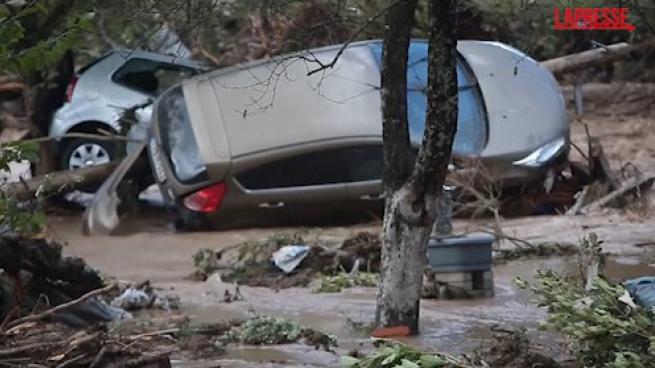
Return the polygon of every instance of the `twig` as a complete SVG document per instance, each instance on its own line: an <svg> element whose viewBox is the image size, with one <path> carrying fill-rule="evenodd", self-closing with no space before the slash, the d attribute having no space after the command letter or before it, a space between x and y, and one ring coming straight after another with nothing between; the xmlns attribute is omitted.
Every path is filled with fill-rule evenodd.
<svg viewBox="0 0 655 368"><path fill-rule="evenodd" d="M116 368L139 367L146 366L147 364L152 363L160 362L164 359L168 359L169 355L173 352L170 350L153 355L145 356L140 356L133 359L123 360L125 361L111 363L106 366L109 368Z"/></svg>
<svg viewBox="0 0 655 368"><path fill-rule="evenodd" d="M179 332L181 330L178 328L169 328L171 329L167 329L149 332L144 333L136 335L129 336L128 339L133 340L138 340L145 337L158 336Z"/></svg>
<svg viewBox="0 0 655 368"><path fill-rule="evenodd" d="M586 161L590 164L590 159L588 156L578 145L571 141L572 142L569 142L571 146L575 148Z"/></svg>
<svg viewBox="0 0 655 368"><path fill-rule="evenodd" d="M590 186L586 185L579 194L577 199L574 205L566 211L566 216L576 215L580 214L580 211L582 207L585 203Z"/></svg>
<svg viewBox="0 0 655 368"><path fill-rule="evenodd" d="M29 315L22 318L17 319L10 322L8 326L11 327L27 322L41 320L52 316L56 313L78 305L94 297L105 293L111 291L117 287L117 284L112 284L102 288L94 290L85 294L77 299L61 304L41 313Z"/></svg>
<svg viewBox="0 0 655 368"><path fill-rule="evenodd" d="M20 306L16 305L11 309L10 309L3 320L0 324L0 333L6 330L5 329L5 328L11 320L15 314L17 314L20 310Z"/></svg>
<svg viewBox="0 0 655 368"><path fill-rule="evenodd" d="M32 353L40 349L53 347L51 346L63 345L63 342L40 342L38 343L33 343L15 347L0 350L0 357L9 357L20 354Z"/></svg>
<svg viewBox="0 0 655 368"><path fill-rule="evenodd" d="M92 362L89 366L89 368L93 368L97 366L102 360L107 351L107 350L106 346L103 346L99 351L98 353Z"/></svg>
<svg viewBox="0 0 655 368"><path fill-rule="evenodd" d="M318 63L319 67L308 72L307 75L310 76L321 71L326 69L333 68L336 64L338 60L348 46L355 41L358 36L365 31L372 22L383 15L388 10L400 2L400 0L395 0L390 3L374 15L370 17L356 30L352 33L350 37L339 49L337 53L334 57L329 63L325 64L321 62L318 58L314 57L311 59L304 57L300 57L303 59L312 62Z"/></svg>
<svg viewBox="0 0 655 368"><path fill-rule="evenodd" d="M203 47L198 45L197 50L203 57L204 57L214 64L214 65L219 66L223 64L219 59L219 58L211 53Z"/></svg>
<svg viewBox="0 0 655 368"><path fill-rule="evenodd" d="M56 368L64 368L69 366L87 357L88 356L87 353L83 353L73 358L67 360L56 366Z"/></svg>

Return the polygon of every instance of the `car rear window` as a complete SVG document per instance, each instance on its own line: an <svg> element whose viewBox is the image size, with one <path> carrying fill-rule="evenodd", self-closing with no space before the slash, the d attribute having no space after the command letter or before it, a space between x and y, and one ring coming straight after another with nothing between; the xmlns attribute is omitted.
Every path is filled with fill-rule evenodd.
<svg viewBox="0 0 655 368"><path fill-rule="evenodd" d="M117 83L136 90L155 96L166 90L186 78L193 76L196 72L194 69L187 67L138 58L132 58L127 61L119 70L114 73L112 80Z"/></svg>
<svg viewBox="0 0 655 368"><path fill-rule="evenodd" d="M196 183L208 180L205 164L200 154L195 135L192 128L183 93L181 86L178 86L161 96L157 106L157 121L159 125L162 147L167 154L173 167L177 179L185 183Z"/></svg>

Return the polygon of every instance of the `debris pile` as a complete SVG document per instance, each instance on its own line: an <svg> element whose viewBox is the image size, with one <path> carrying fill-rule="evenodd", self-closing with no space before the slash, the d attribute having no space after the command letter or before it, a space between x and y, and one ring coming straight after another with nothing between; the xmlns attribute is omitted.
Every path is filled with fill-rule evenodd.
<svg viewBox="0 0 655 368"><path fill-rule="evenodd" d="M379 278L378 274L363 272L355 272L351 273L341 272L332 276L325 276L320 278L318 286L314 290L315 293L337 293L342 291L342 289L354 287L376 287L378 284Z"/></svg>
<svg viewBox="0 0 655 368"><path fill-rule="evenodd" d="M278 317L264 316L256 316L243 320L235 320L219 323L207 324L199 326L185 326L172 335L178 339L178 344L183 351L190 351L197 357L206 357L224 354L230 344L255 345L272 345L296 343L302 343L312 346L317 350L321 349L328 351L337 346L337 340L333 335L324 333L310 328L304 327L293 321Z"/></svg>
<svg viewBox="0 0 655 368"><path fill-rule="evenodd" d="M572 204L566 207L566 215L589 214L608 207L619 208L626 208L643 198L645 193L651 189L655 180L655 175L643 172L634 164L629 163L617 170L612 170L602 144L599 138L591 135L587 125L580 121L584 126L587 138L586 153L574 145L586 162L582 163L573 161L569 163L570 173L581 184L574 195Z"/></svg>
<svg viewBox="0 0 655 368"><path fill-rule="evenodd" d="M173 351L169 344L158 340L108 333L102 324L91 328L80 330L61 324L32 321L14 326L0 335L0 361L8 366L69 367L141 367L146 366L163 367L170 366L168 355Z"/></svg>
<svg viewBox="0 0 655 368"><path fill-rule="evenodd" d="M537 351L525 334L525 331L498 331L494 335L491 348L487 351L481 354L476 363L483 367L514 368L534 367L547 368L559 368L562 366L554 360Z"/></svg>
<svg viewBox="0 0 655 368"><path fill-rule="evenodd" d="M0 362L10 366L113 367L169 366L168 356L175 348L159 334L126 335L113 330L108 322L119 322L133 318L126 310L158 307L166 310L176 307L174 299L158 297L148 281L119 292L116 284L105 285L101 276L80 258L62 256L62 244L50 240L6 234L0 238L0 332ZM110 305L103 299L116 292L120 293Z"/></svg>
<svg viewBox="0 0 655 368"><path fill-rule="evenodd" d="M300 341L313 346L317 349L322 348L327 351L332 347L337 345L336 338L331 335L320 332L309 328L305 328L294 322L279 317L257 316L243 322L231 334L237 342L244 344L255 345L270 345L291 343Z"/></svg>
<svg viewBox="0 0 655 368"><path fill-rule="evenodd" d="M330 240L317 239L313 244L309 244L298 234L273 236L263 240L242 243L220 251L200 250L193 258L196 269L190 277L197 280L206 280L213 272L219 272L223 281L253 286L263 286L281 288L308 286L311 281L323 275L333 275L346 270L362 269L368 272L377 272L379 268L379 258L381 242L378 235L363 231L344 241L341 245ZM275 265L273 254L290 245L303 250L301 260L286 272Z"/></svg>
<svg viewBox="0 0 655 368"><path fill-rule="evenodd" d="M555 242L543 242L539 243L533 244L529 246L519 246L509 249L493 249L493 259L495 264L526 258L563 256L574 255L578 253L578 248L575 244Z"/></svg>
<svg viewBox="0 0 655 368"><path fill-rule="evenodd" d="M44 318L78 327L82 327L99 322L108 322L122 317L124 311L113 308L96 298L98 291L108 291L100 275L79 258L62 256L62 245L56 242L43 239L7 235L0 238L0 268L5 271L0 276L0 317L11 324L15 320L30 314L47 313ZM68 308L55 308L63 304Z"/></svg>

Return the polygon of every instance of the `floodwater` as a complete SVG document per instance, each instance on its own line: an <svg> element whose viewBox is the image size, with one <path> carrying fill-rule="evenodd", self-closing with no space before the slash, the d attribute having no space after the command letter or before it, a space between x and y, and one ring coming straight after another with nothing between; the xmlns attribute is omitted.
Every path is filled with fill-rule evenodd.
<svg viewBox="0 0 655 368"><path fill-rule="evenodd" d="M234 285L224 283L215 275L203 283L186 279L193 269L191 256L201 248L218 249L248 240L260 239L277 232L297 232L299 228L277 229L243 229L218 232L176 234L167 223L165 211L155 208L146 217L142 215L125 221L117 236L84 237L81 233L79 219L69 217L52 218L51 223L54 234L69 245L64 252L82 257L91 265L121 280L138 281L149 279L164 293L174 293L180 297L182 309L195 322L217 322L256 314L288 317L305 326L333 334L339 339L339 347L333 352L318 351L311 347L299 344L270 347L233 347L218 361L206 362L194 361L193 366L211 366L234 367L263 366L278 367L299 366L332 367L338 365L338 357L354 349L364 353L373 348L366 329L374 320L376 288L352 288L337 294L313 294L310 288L295 288L276 291L268 288L240 287L245 300L231 303L222 302L225 290L233 291ZM516 276L530 281L538 269L564 270L574 262L574 257L523 260L494 266L495 298L460 300L425 300L421 301L420 335L401 340L418 347L456 354L469 353L485 344L492 335L491 328L508 328L525 327L532 338L546 346L554 346L553 355L557 357L556 337L537 331L537 326L547 315L531 303L529 293L514 288L512 281ZM608 249L623 254L608 261L606 269L608 276L620 280L636 276L655 275L655 268L644 262L648 249L631 246L652 241L646 235L652 224L644 222L626 224L627 230L621 234L614 218L574 220L561 216L511 220L506 227L514 234L529 234L531 241L558 239L573 242L580 238L584 227L594 223L593 230L602 234L612 234L606 240ZM380 230L380 223L304 230L344 238L362 230ZM455 222L456 229L467 229L476 224L472 222ZM188 360L175 361L175 366L190 366ZM552 229L559 224L559 232ZM570 221L584 221L577 224Z"/></svg>

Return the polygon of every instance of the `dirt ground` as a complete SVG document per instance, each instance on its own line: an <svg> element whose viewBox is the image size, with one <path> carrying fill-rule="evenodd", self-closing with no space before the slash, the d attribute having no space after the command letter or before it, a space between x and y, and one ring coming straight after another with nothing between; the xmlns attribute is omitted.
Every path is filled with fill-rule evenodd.
<svg viewBox="0 0 655 368"><path fill-rule="evenodd" d="M360 327L373 321L376 290L372 288L352 288L337 294L313 294L308 288L294 288L277 291L265 288L240 287L245 300L227 304L222 302L224 290L234 288L213 276L203 283L186 279L193 270L192 255L201 248L218 249L248 240L260 239L279 232L295 232L299 229L244 229L215 232L177 234L168 224L166 214L160 209L148 209L148 215L129 218L118 236L84 237L78 216L57 216L50 219L53 235L68 244L64 252L82 257L103 272L123 280L138 281L149 279L164 291L179 294L183 311L197 321L214 322L256 313L289 317L306 326L335 334L340 342L335 354L300 345L231 348L220 361L210 362L195 361L192 365L232 367L263 366L304 366L331 367L337 365L339 355L353 349L371 350L370 340ZM516 290L511 284L516 275L529 280L538 268L565 268L572 260L560 258L515 261L494 267L495 298L455 301L426 300L422 302L420 336L404 340L410 344L457 354L469 352L484 345L491 335L490 326L526 326L537 341L552 342L553 337L535 332L537 325L546 315L529 302L529 296ZM649 262L655 242L653 231L655 222L650 209L642 206L637 209L611 210L584 216L546 216L519 218L502 221L504 233L534 242L549 241L576 243L585 232L595 231L605 242L605 250L617 255L609 262L607 274L618 279L655 273ZM588 125L591 134L600 137L613 169L655 172L655 85L623 84L603 85L585 85L585 114L579 119ZM340 227L304 229L310 234L319 233L343 239L361 230L381 231L380 222ZM455 232L474 231L487 225L488 220L455 220ZM583 148L587 135L582 124L572 121L571 133L572 141ZM187 366L189 362L180 355L174 363ZM555 345L548 353L558 358L559 347ZM565 97L570 101L571 89L565 88ZM512 247L507 241L502 247Z"/></svg>

